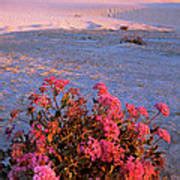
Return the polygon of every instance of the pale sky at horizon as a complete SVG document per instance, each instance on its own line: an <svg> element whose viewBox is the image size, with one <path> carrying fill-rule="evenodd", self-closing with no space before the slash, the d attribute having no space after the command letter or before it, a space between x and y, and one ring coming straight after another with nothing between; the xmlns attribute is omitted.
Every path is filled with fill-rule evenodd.
<svg viewBox="0 0 180 180"><path fill-rule="evenodd" d="M21 2L34 2L51 3L55 2L58 3L129 3L144 2L144 3L153 2L180 2L180 0L127 0L129 1L125 0L0 0L0 3Z"/></svg>

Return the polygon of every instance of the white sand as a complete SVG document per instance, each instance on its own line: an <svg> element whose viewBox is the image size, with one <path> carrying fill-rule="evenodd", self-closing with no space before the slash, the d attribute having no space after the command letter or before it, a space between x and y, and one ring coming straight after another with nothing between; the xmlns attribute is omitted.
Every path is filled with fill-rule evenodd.
<svg viewBox="0 0 180 180"><path fill-rule="evenodd" d="M90 0L88 1L82 0L33 0L0 0L0 33L5 33L7 32L18 31L35 30L51 28L52 29L56 28L71 29L112 29L117 30L123 25L127 26L131 29L161 31L171 31L171 28L159 27L154 26L143 23L131 22L127 20L119 19L111 17L111 14L118 14L122 12L131 11L144 8L145 5L139 3L165 2L179 2L177 1L162 1L154 0L148 1L135 0L128 2L124 0Z"/></svg>

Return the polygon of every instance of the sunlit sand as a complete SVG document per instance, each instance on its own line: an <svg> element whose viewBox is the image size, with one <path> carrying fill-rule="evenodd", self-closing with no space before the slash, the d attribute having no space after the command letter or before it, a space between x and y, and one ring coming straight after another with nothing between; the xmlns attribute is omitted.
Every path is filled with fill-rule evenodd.
<svg viewBox="0 0 180 180"><path fill-rule="evenodd" d="M179 2L177 1L157 1L153 0L149 1L142 1L138 0L134 1L120 1L116 0L110 1L106 0L102 0L94 1L96 0L86 1L79 0L69 1L59 1L55 0L51 1L46 0L46 1L35 0L31 1L15 0L0 0L0 33L10 32L15 31L22 31L29 30L61 28L66 29L109 29L118 30L122 26L128 26L131 30L139 29L137 30L162 31L171 31L174 29L171 27L159 27L151 25L148 25L148 23L139 23L135 21L129 21L122 18L116 18L116 15L122 13L144 8L148 9L148 4L158 2L158 3L165 2ZM157 14L151 14L151 19L155 17L152 16L157 16ZM160 19L167 19L164 15Z"/></svg>

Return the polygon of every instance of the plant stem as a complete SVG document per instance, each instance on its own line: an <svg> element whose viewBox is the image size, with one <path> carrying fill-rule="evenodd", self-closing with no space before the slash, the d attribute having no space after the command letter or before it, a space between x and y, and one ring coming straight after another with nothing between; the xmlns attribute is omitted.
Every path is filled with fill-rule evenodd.
<svg viewBox="0 0 180 180"><path fill-rule="evenodd" d="M159 112L156 114L150 119L149 124L159 116L160 112Z"/></svg>

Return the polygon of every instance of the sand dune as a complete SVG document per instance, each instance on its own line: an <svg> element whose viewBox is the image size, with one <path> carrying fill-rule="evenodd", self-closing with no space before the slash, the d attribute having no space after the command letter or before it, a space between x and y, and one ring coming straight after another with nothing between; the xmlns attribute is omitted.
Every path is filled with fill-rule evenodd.
<svg viewBox="0 0 180 180"><path fill-rule="evenodd" d="M123 0L111 0L113 1L105 0L60 0L25 0L0 0L0 33L4 33L14 31L24 31L28 30L53 28L76 29L119 29L123 25L129 26L129 29L149 30L162 31L170 31L170 29L163 27L157 27L143 23L132 22L132 21L115 18L111 14L115 15L122 12L131 11L139 9L144 8L144 4L158 2L180 2L176 0L148 0L144 1L140 0L127 1Z"/></svg>

